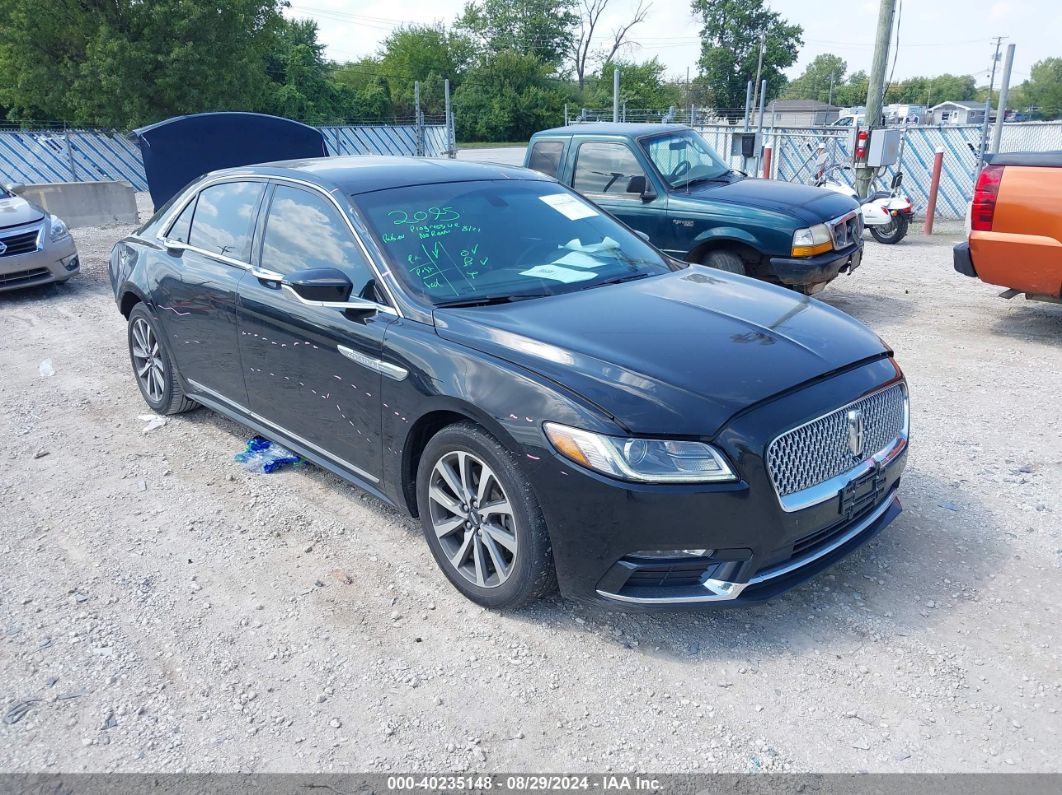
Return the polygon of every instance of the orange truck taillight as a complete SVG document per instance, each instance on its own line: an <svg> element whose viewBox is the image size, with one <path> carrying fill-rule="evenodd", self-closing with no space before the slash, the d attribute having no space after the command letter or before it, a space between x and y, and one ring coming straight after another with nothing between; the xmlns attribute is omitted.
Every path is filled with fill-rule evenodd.
<svg viewBox="0 0 1062 795"><path fill-rule="evenodd" d="M986 165L981 172L978 177L973 196L971 212L971 229L979 231L992 231L994 212L1003 173L1005 167L1001 165Z"/></svg>

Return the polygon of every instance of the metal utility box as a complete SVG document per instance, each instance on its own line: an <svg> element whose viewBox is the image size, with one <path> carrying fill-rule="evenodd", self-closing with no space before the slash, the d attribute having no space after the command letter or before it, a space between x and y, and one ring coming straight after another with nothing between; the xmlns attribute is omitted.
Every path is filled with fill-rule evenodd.
<svg viewBox="0 0 1062 795"><path fill-rule="evenodd" d="M746 158L754 158L761 149L762 141L762 135L754 132L732 132L731 141L730 155Z"/></svg>
<svg viewBox="0 0 1062 795"><path fill-rule="evenodd" d="M901 129L886 129L871 130L866 163L868 167L877 167L894 165L898 161L900 145L903 133Z"/></svg>

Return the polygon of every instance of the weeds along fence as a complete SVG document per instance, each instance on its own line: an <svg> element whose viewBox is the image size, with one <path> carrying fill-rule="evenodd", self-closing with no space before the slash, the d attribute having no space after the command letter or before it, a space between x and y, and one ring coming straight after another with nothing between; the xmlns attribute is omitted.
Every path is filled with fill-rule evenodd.
<svg viewBox="0 0 1062 795"><path fill-rule="evenodd" d="M964 126L919 126L905 128L902 159L898 165L903 171L903 188L913 201L917 212L924 212L927 202L935 152L938 147L943 149L944 156L935 216L944 219L962 219L971 200L977 167L977 153L983 131L980 125ZM781 180L813 184L817 148L820 143L825 145L829 163L851 163L853 144L853 131L835 127L799 128L778 128L764 127L763 143L773 148L771 177ZM1003 125L1000 151L1012 152L1062 150L1062 122L1029 122ZM742 126L706 125L697 128L714 149L725 156L731 152L731 135ZM874 187L886 189L890 186L897 167L891 166L879 170ZM851 171L833 172L852 183ZM741 157L732 157L731 166L740 169Z"/></svg>
<svg viewBox="0 0 1062 795"><path fill-rule="evenodd" d="M0 130L0 183L46 183L126 180L137 190L147 190L147 185L140 150L134 139L116 130L40 129ZM370 154L439 157L446 155L450 147L448 129L442 121L418 125L413 123L320 126L330 155Z"/></svg>

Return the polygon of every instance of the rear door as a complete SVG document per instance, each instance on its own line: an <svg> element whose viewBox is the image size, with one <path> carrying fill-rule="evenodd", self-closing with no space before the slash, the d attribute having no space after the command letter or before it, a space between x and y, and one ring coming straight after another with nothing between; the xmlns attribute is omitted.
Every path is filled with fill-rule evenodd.
<svg viewBox="0 0 1062 795"><path fill-rule="evenodd" d="M263 220L255 269L240 286L240 341L251 408L256 415L371 483L378 483L381 464L381 375L378 369L384 333L397 315L383 303L378 313L351 313L340 309L306 304L279 283L276 276L312 268L336 268L344 272L354 285L352 296L380 302L375 275L363 249L339 209L324 191L278 181L273 188Z"/></svg>
<svg viewBox="0 0 1062 795"><path fill-rule="evenodd" d="M254 224L266 187L266 182L243 179L219 183L203 188L183 209L163 235L167 245L158 285L155 291L157 311L181 375L191 383L193 391L205 391L241 408L247 405L247 394L240 362L237 325L236 298L238 285L249 269Z"/></svg>
<svg viewBox="0 0 1062 795"><path fill-rule="evenodd" d="M667 194L654 182L650 172L627 142L576 139L572 177L572 188L614 215L633 229L645 233L656 246L663 248L668 247L667 206ZM651 185L658 195L650 200L643 199L639 185Z"/></svg>

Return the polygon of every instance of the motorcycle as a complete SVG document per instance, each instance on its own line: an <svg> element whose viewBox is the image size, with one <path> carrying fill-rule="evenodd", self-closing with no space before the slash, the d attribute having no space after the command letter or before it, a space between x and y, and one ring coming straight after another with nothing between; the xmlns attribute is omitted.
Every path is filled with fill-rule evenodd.
<svg viewBox="0 0 1062 795"><path fill-rule="evenodd" d="M882 190L874 191L864 200L860 201L855 190L835 176L834 172L853 168L845 164L836 164L825 169L815 181L815 185L850 197L860 202L864 225L878 242L885 244L894 244L900 242L906 235L914 214L913 203L902 191L902 172L897 172L893 179L890 191Z"/></svg>

